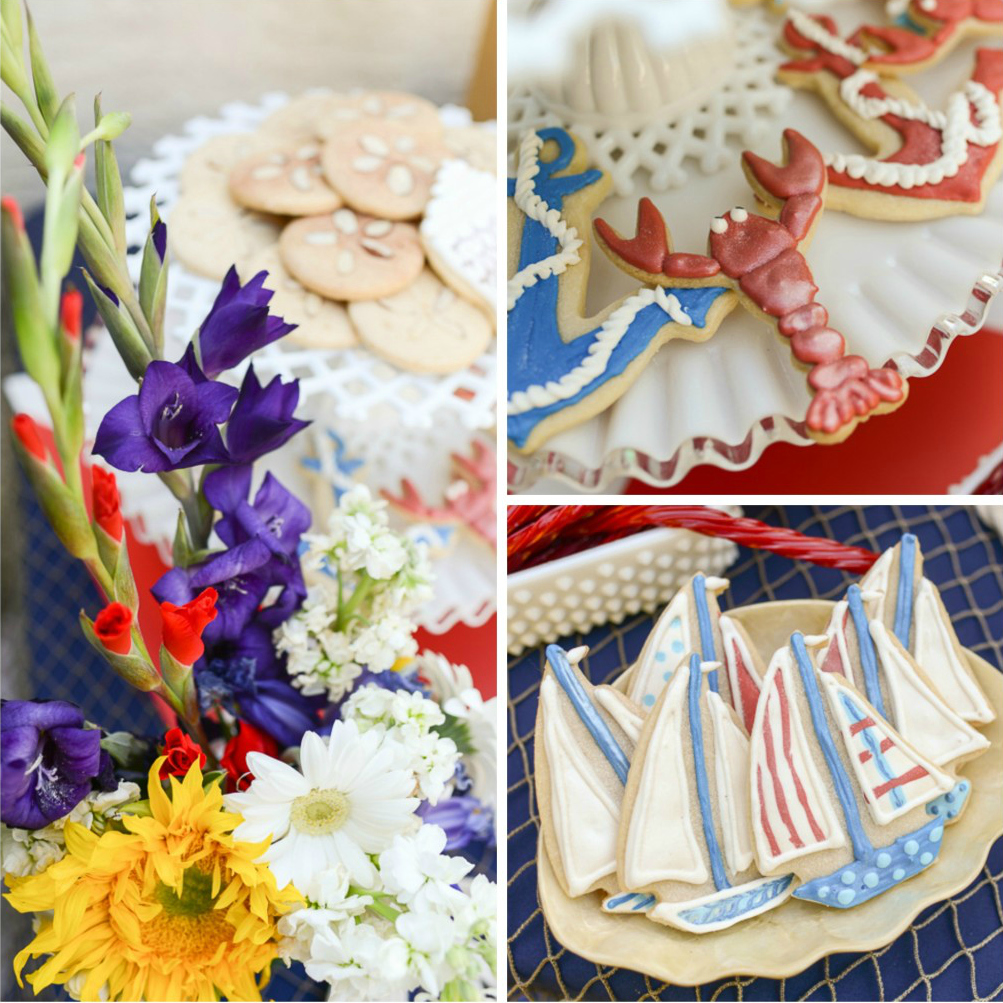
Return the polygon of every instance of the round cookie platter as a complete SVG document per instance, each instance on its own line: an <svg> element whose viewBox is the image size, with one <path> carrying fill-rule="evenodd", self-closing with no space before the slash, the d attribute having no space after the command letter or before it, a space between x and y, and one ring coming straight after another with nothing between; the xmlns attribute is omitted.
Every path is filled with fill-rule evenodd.
<svg viewBox="0 0 1003 1003"><path fill-rule="evenodd" d="M991 745L981 756L961 766L963 777L971 782L970 804L954 827L935 866L852 910L828 909L792 898L776 909L724 930L699 936L652 922L641 916L612 915L601 910L601 892L573 899L561 890L541 838L538 851L539 898L546 919L555 937L570 950L597 963L640 971L654 978L681 985L700 985L731 974L783 978L797 974L820 958L838 952L864 952L886 945L906 929L921 910L962 890L979 874L993 841L1003 832L999 806L1003 791L1003 719L998 718L981 731ZM834 604L826 600L770 602L731 610L753 637L760 629L773 635L779 620L799 629L815 624L820 630L828 621ZM1003 677L988 663L970 651L966 655L976 679L994 707L1003 704ZM623 675L612 685L622 690Z"/></svg>
<svg viewBox="0 0 1003 1003"><path fill-rule="evenodd" d="M608 410L555 436L528 455L509 449L509 490L529 491L544 477L581 490L603 491L615 477L635 477L655 486L670 487L700 463L736 471L754 465L768 445L781 441L806 446L815 444L794 416L804 416L810 399L803 374L791 364L789 346L747 313L735 311L703 344L676 340L659 349L631 388ZM819 289L818 299L828 307L832 326L844 334L848 353L862 355L872 367L890 363L907 379L935 374L954 339L979 331L992 300L1003 284L1003 180L992 186L983 214L919 222L879 222L832 211L824 212L806 256ZM766 103L757 112L767 123L753 142L729 139L732 154L719 173L704 173L698 159L677 161L669 190L664 175L653 185L649 157L640 158L628 183L614 178L618 189L633 188L630 196L611 195L596 212L621 233L633 233L639 197L650 196L664 216L676 250L704 251L710 219L732 207L755 204L740 166L739 155L744 147L776 161L784 128L796 128L824 151L854 149L854 140L827 111L818 95L796 90L782 116ZM943 62L908 81L932 107L940 107L969 73L976 43L964 40ZM637 282L621 272L601 253L593 253L586 308L590 315L635 289ZM765 23L778 39L783 21L758 7L733 10L738 32L762 33ZM830 12L843 32L875 18L874 4L855 0L834 5Z"/></svg>

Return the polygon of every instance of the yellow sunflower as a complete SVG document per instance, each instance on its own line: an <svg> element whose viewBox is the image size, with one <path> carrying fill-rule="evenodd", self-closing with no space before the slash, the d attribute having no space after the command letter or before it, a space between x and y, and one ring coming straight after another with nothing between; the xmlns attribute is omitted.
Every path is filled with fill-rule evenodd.
<svg viewBox="0 0 1003 1003"><path fill-rule="evenodd" d="M5 897L21 912L53 911L51 919L44 920L34 940L15 957L14 968L20 984L22 969L30 957L51 956L27 978L36 993L47 986L82 978L81 1000L97 1000L103 987L111 1000L258 1000L276 952L276 919L302 898L290 884L280 892L267 865L255 862L269 844L236 841L230 833L242 820L239 814L224 811L218 780L203 791L203 777L197 761L181 783L171 776L169 797L159 782L160 757L149 771L150 816L126 815L121 822L126 831L106 831L100 836L73 822L65 826L66 857L35 876L7 879L13 890Z"/></svg>

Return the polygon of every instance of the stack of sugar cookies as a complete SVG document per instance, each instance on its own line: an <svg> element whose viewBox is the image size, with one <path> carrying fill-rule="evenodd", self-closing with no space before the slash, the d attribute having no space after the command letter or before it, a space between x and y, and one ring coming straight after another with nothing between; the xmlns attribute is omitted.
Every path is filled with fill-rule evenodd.
<svg viewBox="0 0 1003 1003"><path fill-rule="evenodd" d="M264 269L269 275L266 286L275 292L271 309L298 326L287 340L307 348L342 349L361 343L375 354L407 371L438 374L462 370L481 356L491 343L496 294L495 133L481 126L445 127L438 108L423 98L402 92L311 93L295 98L265 119L256 132L217 136L190 155L181 175L181 196L169 218L172 251L187 269L217 281L235 264L243 282Z"/></svg>

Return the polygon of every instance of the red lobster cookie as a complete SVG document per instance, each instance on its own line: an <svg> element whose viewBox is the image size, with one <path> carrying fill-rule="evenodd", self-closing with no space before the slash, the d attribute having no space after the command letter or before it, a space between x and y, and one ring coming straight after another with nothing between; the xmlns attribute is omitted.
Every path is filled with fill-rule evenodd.
<svg viewBox="0 0 1003 1003"><path fill-rule="evenodd" d="M964 8L973 16L937 22L942 28L929 37L900 29L865 26L844 41L831 18L789 10L783 32L783 46L797 58L780 66L778 78L792 87L817 91L838 120L874 152L872 156L837 153L826 157L829 182L827 207L862 217L900 221L933 219L954 214L978 214L983 210L990 187L1003 169L1003 149L999 99L1003 89L1003 50L977 48L971 78L948 99L943 111L931 108L897 77L932 64L957 41L983 4L950 5L941 0L934 8Z"/></svg>
<svg viewBox="0 0 1003 1003"><path fill-rule="evenodd" d="M708 256L673 252L663 217L648 198L640 201L636 236L627 240L601 219L594 223L599 244L616 265L649 285L696 286L727 284L737 295L742 306L788 339L795 361L808 369L808 385L813 396L805 420L808 434L820 442L840 442L862 421L873 415L892 411L905 401L908 388L897 371L884 367L873 369L861 356L845 355L844 337L829 326L827 310L815 300L817 288L800 247L808 244L826 197L826 170L820 153L801 134L790 128L784 132L785 162L780 167L750 152L743 153L743 169L758 198L775 220L737 208L711 221Z"/></svg>

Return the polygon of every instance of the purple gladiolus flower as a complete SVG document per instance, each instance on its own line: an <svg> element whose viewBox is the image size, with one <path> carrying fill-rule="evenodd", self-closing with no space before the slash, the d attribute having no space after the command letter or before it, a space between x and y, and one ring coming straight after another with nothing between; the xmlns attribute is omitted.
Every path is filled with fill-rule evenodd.
<svg viewBox="0 0 1003 1003"><path fill-rule="evenodd" d="M29 829L41 828L67 815L92 790L92 780L100 776L107 766L108 756L101 751L101 730L84 728L84 715L78 708L65 701L11 701L3 701L0 711L0 764L2 768L2 791L0 795L0 819L7 825Z"/></svg>
<svg viewBox="0 0 1003 1003"><path fill-rule="evenodd" d="M293 417L299 398L299 385L296 379L284 385L278 375L264 388L259 382L252 365L246 373L227 427L227 446L234 463L250 463L264 454L279 448L293 435L309 425L309 421L300 420Z"/></svg>
<svg viewBox="0 0 1003 1003"><path fill-rule="evenodd" d="M420 805L417 812L425 822L437 825L445 831L447 838L445 852L461 851L476 842L484 842L493 845L494 835L494 823L493 812L476 797L461 795L442 799L434 806L425 801Z"/></svg>
<svg viewBox="0 0 1003 1003"><path fill-rule="evenodd" d="M266 475L255 496L253 504L247 501L251 482L251 466L246 465L222 468L213 472L205 479L204 491L207 500L223 516L215 524L215 532L227 546L234 547L254 538L263 542L277 555L288 557L296 555L301 535L309 528L311 520L310 510L292 494L270 473Z"/></svg>
<svg viewBox="0 0 1003 1003"><path fill-rule="evenodd" d="M217 426L228 419L237 393L235 389L225 384L209 382L196 383L179 365L154 360L147 368L138 394L122 400L105 415L98 430L93 451L119 470L157 472L211 463L227 462L229 458Z"/></svg>
<svg viewBox="0 0 1003 1003"><path fill-rule="evenodd" d="M255 351L277 340L294 329L298 325L286 323L282 318L269 315L268 304L273 295L272 291L262 288L268 272L261 271L242 287L235 267L231 267L224 280L216 300L192 341L194 359L203 373L211 380L223 372L237 365Z"/></svg>

